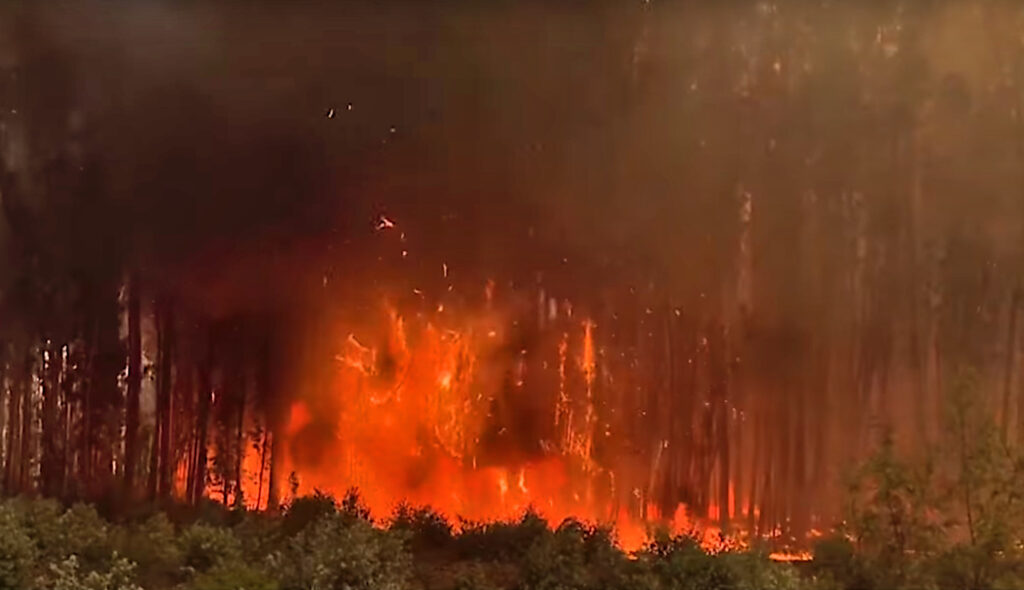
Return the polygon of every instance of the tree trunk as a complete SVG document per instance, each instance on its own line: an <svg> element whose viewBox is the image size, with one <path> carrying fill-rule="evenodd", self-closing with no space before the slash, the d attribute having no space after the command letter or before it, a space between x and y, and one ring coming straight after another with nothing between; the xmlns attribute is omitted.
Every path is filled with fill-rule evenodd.
<svg viewBox="0 0 1024 590"><path fill-rule="evenodd" d="M208 457L208 448L207 444L210 413L212 386L211 378L212 364L212 342L209 342L207 355L199 369L198 378L199 397L198 402L194 465L189 494L189 499L194 503L198 503L205 495L206 472Z"/></svg>
<svg viewBox="0 0 1024 590"><path fill-rule="evenodd" d="M154 446L154 452L151 458L150 490L151 496L166 500L170 497L173 483L172 422L172 389L175 335L175 321L172 303L163 299L158 306L158 369L156 422Z"/></svg>
<svg viewBox="0 0 1024 590"><path fill-rule="evenodd" d="M33 423L35 415L32 396L33 388L33 369L35 361L31 346L25 352L24 363L20 377L22 383L21 388L22 401L21 406L21 453L18 478L18 489L22 492L29 492L32 487L32 463L36 456L33 431Z"/></svg>
<svg viewBox="0 0 1024 590"><path fill-rule="evenodd" d="M247 388L244 381L239 388L241 396L238 409L236 427L235 439L237 446L237 452L235 453L234 478L235 495L234 496L234 503L236 507L244 507L243 476L243 465L245 456L247 452L246 435L244 430L245 416L247 401ZM244 373L240 369L238 377L243 378Z"/></svg>
<svg viewBox="0 0 1024 590"><path fill-rule="evenodd" d="M58 412L61 393L60 380L62 369L61 347L53 342L48 342L45 350L42 377L43 410L42 421L42 447L41 466L42 490L48 497L60 497L63 486L62 478L63 468L60 455L62 439Z"/></svg>
<svg viewBox="0 0 1024 590"><path fill-rule="evenodd" d="M124 494L125 500L131 500L135 493L135 483L139 460L139 454L140 396L142 381L141 311L139 278L137 273L133 273L129 280L128 291L128 366L125 414L125 441Z"/></svg>
<svg viewBox="0 0 1024 590"><path fill-rule="evenodd" d="M1002 419L1003 423L1002 434L1002 441L1004 445L1008 443L1010 426L1010 404L1014 379L1014 370L1016 358L1016 347L1018 338L1017 331L1018 310L1020 306L1021 288L1017 285L1012 292L1010 301L1006 353L1004 370L1003 387ZM1022 412L1019 407L1018 413Z"/></svg>
<svg viewBox="0 0 1024 590"><path fill-rule="evenodd" d="M7 404L7 440L6 444L7 450L4 481L4 491L8 494L14 494L20 491L18 484L19 466L21 445L20 441L21 407L22 397L19 392L23 384L18 371L12 369L9 383ZM13 363L7 366L14 367Z"/></svg>

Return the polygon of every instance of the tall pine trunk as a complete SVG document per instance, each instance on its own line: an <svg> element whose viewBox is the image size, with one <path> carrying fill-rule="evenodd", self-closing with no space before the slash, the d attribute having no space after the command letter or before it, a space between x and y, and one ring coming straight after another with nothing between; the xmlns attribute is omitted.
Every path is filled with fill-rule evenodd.
<svg viewBox="0 0 1024 590"><path fill-rule="evenodd" d="M21 458L20 454L21 446L20 441L21 407L22 397L19 390L24 385L17 370L10 371L7 405L7 436L6 446L7 452L4 473L4 491L8 494L14 494L20 491L18 479L20 474L19 465ZM7 366L14 368L17 364L13 362Z"/></svg>
<svg viewBox="0 0 1024 590"><path fill-rule="evenodd" d="M33 423L35 418L34 406L32 397L33 389L33 369L36 362L30 345L25 352L22 370L20 375L22 400L21 405L21 457L18 476L18 489L23 492L29 492L32 488L32 465L36 455Z"/></svg>
<svg viewBox="0 0 1024 590"><path fill-rule="evenodd" d="M171 417L172 403L173 353L175 342L175 327L172 303L166 299L162 299L158 302L157 317L158 341L158 363L156 412L153 445L150 459L149 490L150 499L169 498L172 487L173 464L172 466L171 431L172 421Z"/></svg>
<svg viewBox="0 0 1024 590"><path fill-rule="evenodd" d="M141 310L139 277L137 273L133 273L129 280L128 291L128 366L125 413L125 436L124 495L127 501L134 497L139 458L140 395L142 382Z"/></svg>
<svg viewBox="0 0 1024 590"><path fill-rule="evenodd" d="M41 482L43 493L51 497L60 497L63 487L63 469L61 451L63 437L60 428L59 410L61 393L60 378L62 371L62 364L61 346L49 340L44 351L42 378L43 411L42 422Z"/></svg>

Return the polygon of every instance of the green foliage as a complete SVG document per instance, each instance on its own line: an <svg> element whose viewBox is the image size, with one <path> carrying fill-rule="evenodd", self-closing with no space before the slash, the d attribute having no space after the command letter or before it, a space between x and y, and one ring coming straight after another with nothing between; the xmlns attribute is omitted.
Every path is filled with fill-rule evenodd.
<svg viewBox="0 0 1024 590"><path fill-rule="evenodd" d="M312 495L300 497L293 500L287 508L282 521L281 530L287 536L292 536L303 530L310 524L337 513L339 509L338 503L333 496L317 490Z"/></svg>
<svg viewBox="0 0 1024 590"><path fill-rule="evenodd" d="M937 476L933 464L928 460L917 466L901 460L896 456L893 439L887 433L879 449L863 466L850 486L847 522L856 542L857 557L862 563L851 569L864 576L863 582L874 588L920 587L924 582L922 569L940 545L943 534Z"/></svg>
<svg viewBox="0 0 1024 590"><path fill-rule="evenodd" d="M500 580L496 580L493 574L493 568L489 568L484 564L477 562L467 562L456 573L452 581L451 590L498 590L507 586L502 585Z"/></svg>
<svg viewBox="0 0 1024 590"><path fill-rule="evenodd" d="M519 560L536 540L549 532L547 523L534 509L528 509L518 521L475 522L466 520L460 520L461 533L456 540L456 546L461 556L473 559L488 560L500 559Z"/></svg>
<svg viewBox="0 0 1024 590"><path fill-rule="evenodd" d="M241 562L243 556L241 543L232 531L228 529L204 524L195 524L183 530L176 541L185 566L196 572L206 572L216 567L231 563Z"/></svg>
<svg viewBox="0 0 1024 590"><path fill-rule="evenodd" d="M254 566L238 562L233 562L216 566L208 571L199 574L183 587L182 590L278 590L279 584L261 569Z"/></svg>
<svg viewBox="0 0 1024 590"><path fill-rule="evenodd" d="M80 563L90 569L97 569L105 566L114 550L109 526L93 507L82 503L74 505L60 516L59 522L61 529L61 556L77 556Z"/></svg>
<svg viewBox="0 0 1024 590"><path fill-rule="evenodd" d="M332 514L320 519L285 541L284 547L270 556L268 563L269 568L280 581L282 590L325 590L337 588L355 589L398 590L409 587L409 573L411 569L411 557L405 550L403 537L395 532L376 529L365 520L348 518L345 514Z"/></svg>
<svg viewBox="0 0 1024 590"><path fill-rule="evenodd" d="M726 563L705 551L696 540L689 536L668 537L665 532L660 532L638 556L646 562L657 579L667 587L682 590L724 590L736 588L731 572Z"/></svg>
<svg viewBox="0 0 1024 590"><path fill-rule="evenodd" d="M878 449L855 474L849 489L845 524L835 536L822 539L815 548L814 576L820 581L851 589L949 588L977 590L1020 587L1024 581L1024 499L1024 459L1001 442L994 420L979 401L977 376L970 370L959 373L949 393L943 438L937 448L915 462L899 458L891 436L884 436Z"/></svg>
<svg viewBox="0 0 1024 590"><path fill-rule="evenodd" d="M357 521L372 522L371 513L369 509L362 500L360 496L357 488L353 487L347 490L340 504L340 513L345 520L350 521Z"/></svg>
<svg viewBox="0 0 1024 590"><path fill-rule="evenodd" d="M608 529L585 525L573 519L568 519L562 523L556 531L537 536L526 552L522 565L522 588L538 590L640 588L644 586L638 576L639 568L614 546L614 539Z"/></svg>
<svg viewBox="0 0 1024 590"><path fill-rule="evenodd" d="M22 529L34 543L44 559L58 559L66 556L62 546L65 540L61 520L61 506L55 501L51 499L40 500L25 498L14 498L6 502L13 514L17 515L17 520Z"/></svg>
<svg viewBox="0 0 1024 590"><path fill-rule="evenodd" d="M453 540L453 527L443 515L428 507L414 507L406 503L401 503L395 509L388 524L391 530L407 532L413 546L417 548L435 548L447 546Z"/></svg>
<svg viewBox="0 0 1024 590"><path fill-rule="evenodd" d="M790 565L771 561L762 551L731 548L712 554L702 548L695 535L691 533L672 536L664 531L658 531L638 557L649 568L656 582L650 587L689 590L796 590L805 587L805 582Z"/></svg>
<svg viewBox="0 0 1024 590"><path fill-rule="evenodd" d="M0 507L0 590L22 590L30 585L36 560L39 552L37 547L20 521L19 515L9 502Z"/></svg>
<svg viewBox="0 0 1024 590"><path fill-rule="evenodd" d="M51 590L142 590L142 588L134 583L135 565L129 561L114 555L111 566L108 571L102 572L95 571L83 572L80 568L76 556L72 555L60 562L50 565L48 574L37 580L37 588Z"/></svg>
<svg viewBox="0 0 1024 590"><path fill-rule="evenodd" d="M121 553L138 565L145 586L155 586L177 580L180 576L183 563L182 555L178 545L174 526L164 513L157 513L141 523L132 525L120 531L117 545Z"/></svg>

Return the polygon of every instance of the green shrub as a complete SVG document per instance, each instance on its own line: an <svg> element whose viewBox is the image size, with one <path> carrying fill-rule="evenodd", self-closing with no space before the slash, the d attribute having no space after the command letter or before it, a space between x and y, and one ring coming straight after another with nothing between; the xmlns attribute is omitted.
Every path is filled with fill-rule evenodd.
<svg viewBox="0 0 1024 590"><path fill-rule="evenodd" d="M285 511L281 524L281 529L284 535L289 536L295 535L303 530L309 525L331 515L337 514L339 507L338 503L333 496L317 490L312 495L299 497L293 500Z"/></svg>
<svg viewBox="0 0 1024 590"><path fill-rule="evenodd" d="M340 504L339 512L347 521L359 521L372 522L371 511L362 500L359 493L358 488L352 487L347 490Z"/></svg>
<svg viewBox="0 0 1024 590"><path fill-rule="evenodd" d="M444 516L428 507L413 507L403 502L396 507L389 521L389 526L391 530L407 532L413 546L417 548L434 547L442 547L450 544L453 538L453 527Z"/></svg>
<svg viewBox="0 0 1024 590"><path fill-rule="evenodd" d="M44 559L59 559L67 555L63 547L65 539L61 522L62 508L56 501L49 499L42 500L19 497L8 500L4 503L16 518L22 529L29 537L40 552L40 557Z"/></svg>
<svg viewBox="0 0 1024 590"><path fill-rule="evenodd" d="M276 515L271 515L266 513L250 512L233 530L235 537L239 540L242 552L251 560L260 560L274 550L281 541L281 518Z"/></svg>
<svg viewBox="0 0 1024 590"><path fill-rule="evenodd" d="M792 565L785 563L777 563L770 560L767 555L759 551L729 551L718 555L714 557L723 561L725 566L731 571L733 583L730 587L739 590L797 590L804 585L796 570Z"/></svg>
<svg viewBox="0 0 1024 590"><path fill-rule="evenodd" d="M50 564L48 573L37 580L37 587L42 590L143 590L133 582L135 566L128 560L114 556L111 566L108 571L103 572L93 571L85 572L81 571L76 556L72 555L62 561Z"/></svg>
<svg viewBox="0 0 1024 590"><path fill-rule="evenodd" d="M233 562L215 566L208 571L199 574L183 587L183 590L278 590L278 583L261 570L255 567L239 562Z"/></svg>
<svg viewBox="0 0 1024 590"><path fill-rule="evenodd" d="M404 537L393 532L378 530L364 520L351 520L340 513L320 519L286 541L284 547L270 556L268 560L269 571L274 572L284 590L326 590L340 588L355 590L400 590L409 587L409 577L411 570L411 559L404 546Z"/></svg>
<svg viewBox="0 0 1024 590"><path fill-rule="evenodd" d="M205 572L217 566L229 563L241 562L243 553L241 543L230 529L200 523L191 526L183 530L177 540L177 545L185 567L197 572Z"/></svg>
<svg viewBox="0 0 1024 590"><path fill-rule="evenodd" d="M665 587L681 590L731 590L739 588L734 572L724 560L705 551L694 537L688 535L670 536L661 531L637 556L649 566L652 573Z"/></svg>
<svg viewBox="0 0 1024 590"><path fill-rule="evenodd" d="M460 555L467 558L485 560L496 560L503 559L517 561L523 557L535 540L550 533L547 523L535 510L529 508L518 521L477 522L465 520L460 520L461 533L455 541Z"/></svg>
<svg viewBox="0 0 1024 590"><path fill-rule="evenodd" d="M118 531L118 540L116 544L123 555L137 564L143 584L146 587L166 585L181 578L183 559L177 542L174 526L164 513L157 513L143 522Z"/></svg>
<svg viewBox="0 0 1024 590"><path fill-rule="evenodd" d="M36 544L28 534L10 504L0 505L0 590L22 590L30 586L39 552Z"/></svg>
<svg viewBox="0 0 1024 590"><path fill-rule="evenodd" d="M470 562L464 564L454 575L451 587L452 590L499 590L504 587L494 579L490 572L484 565L477 562Z"/></svg>
<svg viewBox="0 0 1024 590"><path fill-rule="evenodd" d="M58 552L63 557L73 555L78 556L79 562L87 569L100 569L107 566L114 550L110 532L111 528L92 506L79 503L74 505L60 516L59 522L61 529L62 549Z"/></svg>

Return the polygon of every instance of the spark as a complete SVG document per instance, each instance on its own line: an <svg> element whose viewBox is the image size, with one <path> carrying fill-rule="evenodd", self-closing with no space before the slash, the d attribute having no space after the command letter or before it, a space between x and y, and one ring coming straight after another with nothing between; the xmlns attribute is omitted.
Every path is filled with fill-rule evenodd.
<svg viewBox="0 0 1024 590"><path fill-rule="evenodd" d="M448 276L448 265L445 263L443 263L442 266L443 271L443 275L446 279Z"/></svg>
<svg viewBox="0 0 1024 590"><path fill-rule="evenodd" d="M327 114L327 118L331 119L334 118L335 113L335 109L334 108L330 108Z"/></svg>
<svg viewBox="0 0 1024 590"><path fill-rule="evenodd" d="M396 224L392 220L382 214L378 219L376 226L376 230L390 229L396 227Z"/></svg>

